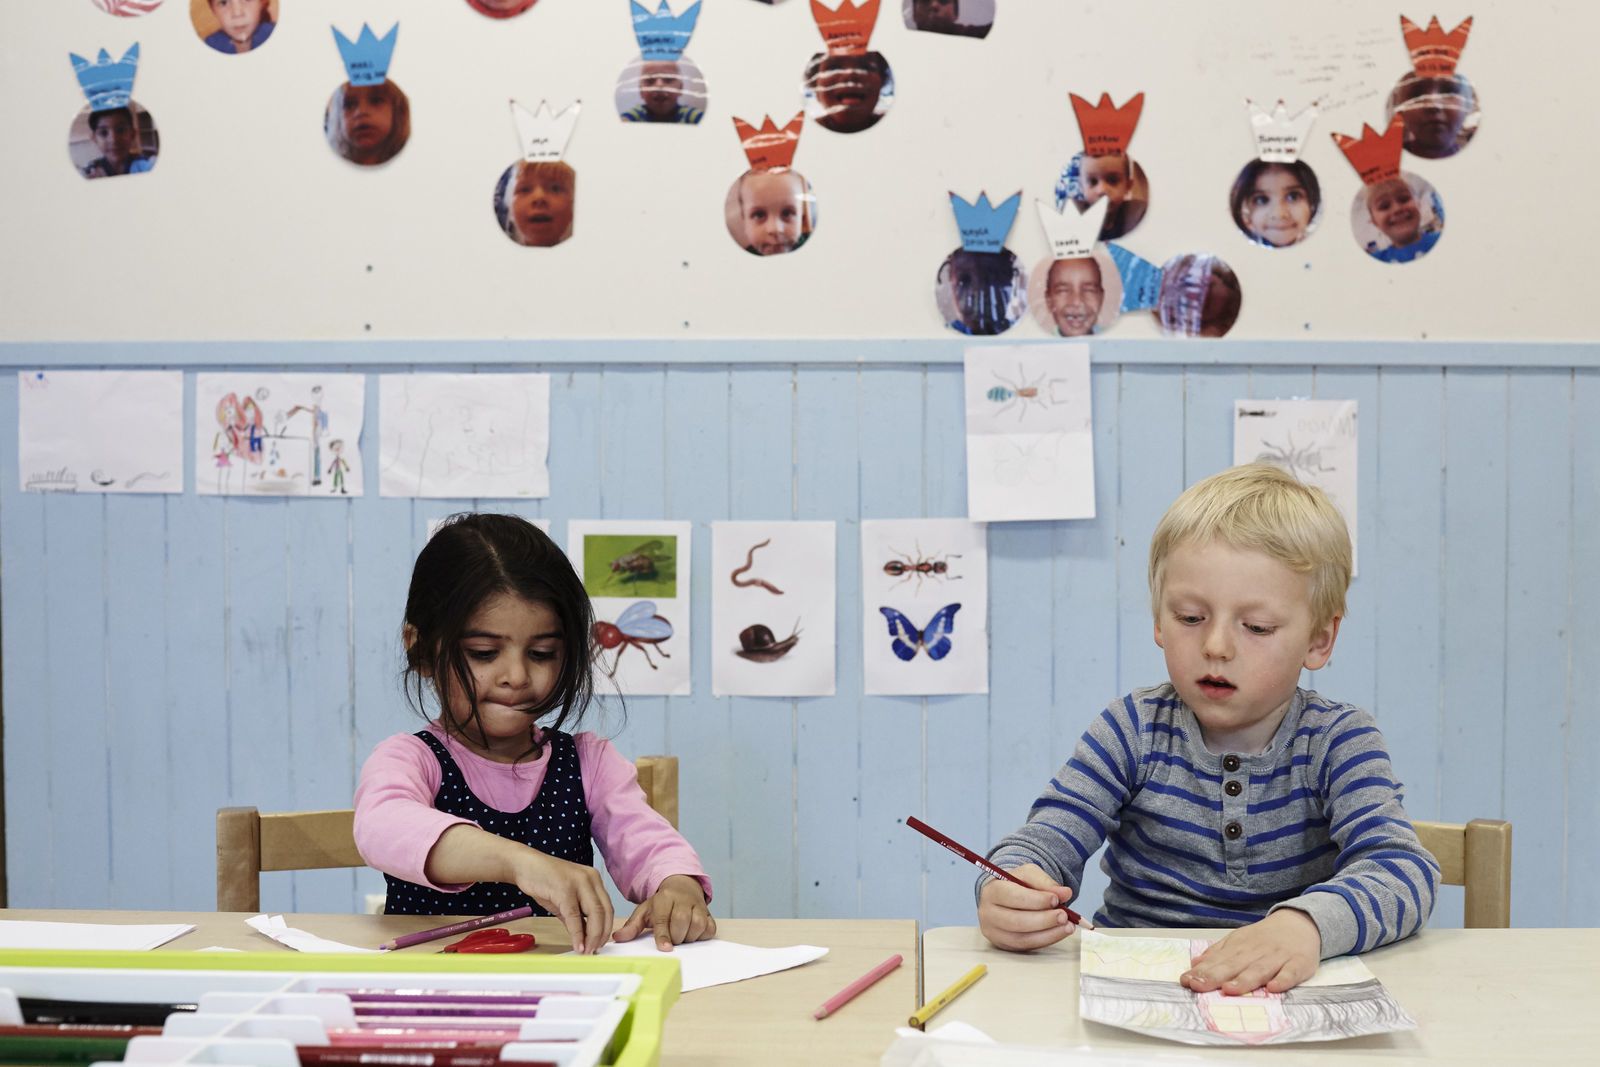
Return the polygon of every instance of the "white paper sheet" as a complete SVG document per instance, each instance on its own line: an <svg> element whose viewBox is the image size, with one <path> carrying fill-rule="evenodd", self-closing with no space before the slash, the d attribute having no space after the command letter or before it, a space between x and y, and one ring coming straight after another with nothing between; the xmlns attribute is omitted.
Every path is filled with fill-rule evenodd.
<svg viewBox="0 0 1600 1067"><path fill-rule="evenodd" d="M0 924L0 949L93 950L114 950L121 951L153 949L195 929L194 924L117 924L3 920Z"/></svg>
<svg viewBox="0 0 1600 1067"><path fill-rule="evenodd" d="M821 696L835 693L836 613L836 527L832 521L802 522L712 522L712 682L714 695L791 696ZM754 630L764 626L771 636Z"/></svg>
<svg viewBox="0 0 1600 1067"><path fill-rule="evenodd" d="M548 467L550 382L548 374L405 374L379 376L380 494L385 497L480 498L547 498L550 488Z"/></svg>
<svg viewBox="0 0 1600 1067"><path fill-rule="evenodd" d="M961 519L912 519L908 520L866 520L861 523L862 607L864 687L868 695L925 695L988 692L987 583L986 527Z"/></svg>
<svg viewBox="0 0 1600 1067"><path fill-rule="evenodd" d="M357 953L376 954L382 950L376 948L354 946L326 939L297 928L289 927L282 915L271 916L263 914L245 920L246 924L265 936L296 951L313 954Z"/></svg>
<svg viewBox="0 0 1600 1067"><path fill-rule="evenodd" d="M603 956L645 957L678 959L681 967L683 992L740 981L788 969L811 962L827 954L828 948L806 945L777 948L763 948L717 939L677 945L669 952L663 952L656 947L653 937L647 935L626 943L608 943L598 951Z"/></svg>
<svg viewBox="0 0 1600 1067"><path fill-rule="evenodd" d="M201 495L292 496L345 498L363 493L363 466L359 444L364 414L364 375L355 374L276 374L236 371L224 373L204 373L196 375L195 426L196 491Z"/></svg>
<svg viewBox="0 0 1600 1067"><path fill-rule="evenodd" d="M1301 481L1324 490L1347 521L1354 560L1356 551L1357 509L1357 401L1351 400L1249 400L1235 400L1234 463L1269 462L1291 472Z"/></svg>
<svg viewBox="0 0 1600 1067"><path fill-rule="evenodd" d="M975 521L1003 521L1093 518L1095 514L1094 470L1088 345L1079 341L1045 345L972 347L965 350L965 396L969 517Z"/></svg>
<svg viewBox="0 0 1600 1067"><path fill-rule="evenodd" d="M182 374L176 371L31 371L19 371L18 443L19 483L27 491L93 493L181 493L184 488Z"/></svg>
<svg viewBox="0 0 1600 1067"><path fill-rule="evenodd" d="M625 696L691 694L690 609L691 523L680 521L569 520L568 553L590 596L595 611L599 674L597 686L613 688Z"/></svg>

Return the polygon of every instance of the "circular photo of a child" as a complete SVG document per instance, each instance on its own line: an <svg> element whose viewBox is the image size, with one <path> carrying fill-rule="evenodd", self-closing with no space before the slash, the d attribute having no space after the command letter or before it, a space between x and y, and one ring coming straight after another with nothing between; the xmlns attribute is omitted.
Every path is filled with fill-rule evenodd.
<svg viewBox="0 0 1600 1067"><path fill-rule="evenodd" d="M126 106L97 110L86 107L75 117L69 131L69 155L74 166L83 177L90 179L145 173L155 168L159 146L159 136L153 117L141 106L131 100Z"/></svg>
<svg viewBox="0 0 1600 1067"><path fill-rule="evenodd" d="M1013 326L1027 310L1028 284L1025 270L1013 252L1004 248L997 252L980 252L961 248L949 253L937 271L935 292L938 309L947 327L963 335L988 336L1001 334Z"/></svg>
<svg viewBox="0 0 1600 1067"><path fill-rule="evenodd" d="M1460 75L1419 75L1412 71L1401 78L1389 95L1386 105L1386 119L1391 120L1396 113L1402 116L1404 149L1419 157L1430 159L1449 158L1466 146L1476 133L1481 117L1480 105L1475 91L1466 78Z"/></svg>
<svg viewBox="0 0 1600 1067"><path fill-rule="evenodd" d="M1150 197L1148 180L1141 166L1127 154L1122 152L1093 156L1079 151L1064 169L1056 185L1055 198L1058 212L1069 201L1082 211L1103 198L1110 202L1100 233L1101 241L1123 237L1137 227L1147 211Z"/></svg>
<svg viewBox="0 0 1600 1067"><path fill-rule="evenodd" d="M910 29L951 35L981 38L987 36L994 23L996 0L902 0L902 13L905 26Z"/></svg>
<svg viewBox="0 0 1600 1067"><path fill-rule="evenodd" d="M1432 185L1414 174L1402 171L1399 176L1375 183L1358 191L1351 207L1352 229L1357 242L1374 259L1389 263L1406 263L1422 257L1432 250L1442 233L1444 222L1444 211L1440 197Z"/></svg>
<svg viewBox="0 0 1600 1067"><path fill-rule="evenodd" d="M816 198L808 181L797 171L785 167L762 171L746 171L730 187L725 202L725 220L729 234L745 251L758 256L780 255L797 250L808 241L817 224Z"/></svg>
<svg viewBox="0 0 1600 1067"><path fill-rule="evenodd" d="M575 170L563 161L517 161L502 174L495 188L493 206L497 224L510 240L522 246L552 247L569 239L573 234L575 206Z"/></svg>
<svg viewBox="0 0 1600 1067"><path fill-rule="evenodd" d="M280 0L190 0L191 21L196 33L205 44L217 52L229 55L251 52L269 41L277 25Z"/></svg>
<svg viewBox="0 0 1600 1067"><path fill-rule="evenodd" d="M1048 258L1039 263L1030 274L1027 301L1036 322L1051 336L1068 337L1084 337L1103 332L1111 327L1119 316L1123 293L1121 278L1108 252L1103 248L1096 248L1090 257L1056 259Z"/></svg>
<svg viewBox="0 0 1600 1067"><path fill-rule="evenodd" d="M831 55L823 53L814 54L806 67L803 86L804 108L807 116L824 128L839 133L861 132L877 124L893 103L894 89L893 75L887 60L877 51L857 55Z"/></svg>
<svg viewBox="0 0 1600 1067"><path fill-rule="evenodd" d="M325 134L329 144L337 154L351 163L362 166L377 166L388 162L403 150L410 136L409 102L405 94L393 80L387 80L373 85L356 86L346 82L333 92L325 112Z"/></svg>
<svg viewBox="0 0 1600 1067"><path fill-rule="evenodd" d="M651 60L640 57L630 62L620 75L616 86L615 101L620 118L627 122L675 124L698 124L702 120L707 101L706 85L701 70L685 56L675 60Z"/></svg>
<svg viewBox="0 0 1600 1067"><path fill-rule="evenodd" d="M164 0L91 0L95 7L111 15L121 17L135 17L149 13L160 7Z"/></svg>
<svg viewBox="0 0 1600 1067"><path fill-rule="evenodd" d="M1285 162L1267 162L1252 159L1239 173L1230 191L1230 209L1234 223L1245 236L1260 245L1272 248L1290 247L1304 241L1316 228L1321 218L1321 195L1320 184L1312 168L1303 161Z"/></svg>
<svg viewBox="0 0 1600 1067"><path fill-rule="evenodd" d="M511 18L522 14L530 9L536 4L537 0L466 0L469 6L480 13L490 18L503 19Z"/></svg>
<svg viewBox="0 0 1600 1067"><path fill-rule="evenodd" d="M1163 334L1176 337L1218 338L1227 334L1236 321L1242 306L1242 291L1237 276L1226 263L1214 255L1193 253L1176 256L1164 265L1157 304L1154 313Z"/></svg>

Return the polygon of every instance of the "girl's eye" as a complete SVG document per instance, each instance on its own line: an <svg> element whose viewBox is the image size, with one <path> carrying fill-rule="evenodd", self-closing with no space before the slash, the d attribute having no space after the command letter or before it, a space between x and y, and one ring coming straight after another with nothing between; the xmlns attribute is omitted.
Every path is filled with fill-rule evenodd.
<svg viewBox="0 0 1600 1067"><path fill-rule="evenodd" d="M786 221L791 221L796 217L797 213L794 208L785 208L782 213L782 218Z"/></svg>
<svg viewBox="0 0 1600 1067"><path fill-rule="evenodd" d="M1298 190L1292 190L1287 195L1287 199L1291 202L1297 203L1305 199L1305 194Z"/></svg>
<svg viewBox="0 0 1600 1067"><path fill-rule="evenodd" d="M531 660L538 662L548 662L557 659L557 653L550 650L539 650L535 649L529 651L528 655Z"/></svg>
<svg viewBox="0 0 1600 1067"><path fill-rule="evenodd" d="M497 650L481 649L467 649L466 653L469 658L478 662L489 662L496 658L497 654Z"/></svg>
<svg viewBox="0 0 1600 1067"><path fill-rule="evenodd" d="M751 218L755 221L760 222L765 220L767 216L767 212L763 209L757 209L751 213Z"/></svg>
<svg viewBox="0 0 1600 1067"><path fill-rule="evenodd" d="M1251 196L1251 204L1255 207L1264 207L1268 205L1270 199L1264 194L1256 193Z"/></svg>

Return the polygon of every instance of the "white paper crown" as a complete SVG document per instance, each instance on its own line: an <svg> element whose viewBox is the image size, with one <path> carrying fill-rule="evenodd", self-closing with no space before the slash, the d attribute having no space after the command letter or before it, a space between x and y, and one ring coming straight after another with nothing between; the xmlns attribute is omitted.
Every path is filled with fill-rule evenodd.
<svg viewBox="0 0 1600 1067"><path fill-rule="evenodd" d="M530 162L560 160L563 156L574 129L582 101L575 101L559 113L553 113L546 101L542 101L536 111L531 112L512 99L511 109L524 159Z"/></svg>
<svg viewBox="0 0 1600 1067"><path fill-rule="evenodd" d="M1257 151L1257 158L1265 162L1292 163L1297 161L1304 139L1318 115L1316 102L1309 104L1299 113L1291 118L1283 101L1279 100L1270 114L1252 102L1247 100Z"/></svg>
<svg viewBox="0 0 1600 1067"><path fill-rule="evenodd" d="M1039 200L1035 201L1036 210L1055 259L1087 258L1092 254L1102 228L1110 201L1103 197L1080 214L1076 209L1058 212Z"/></svg>

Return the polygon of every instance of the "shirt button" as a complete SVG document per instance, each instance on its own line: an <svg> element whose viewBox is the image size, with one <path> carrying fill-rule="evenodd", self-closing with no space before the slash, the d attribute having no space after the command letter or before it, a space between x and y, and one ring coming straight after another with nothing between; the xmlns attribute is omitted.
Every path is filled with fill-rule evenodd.
<svg viewBox="0 0 1600 1067"><path fill-rule="evenodd" d="M1242 791L1242 786L1240 782L1236 780L1230 780L1225 783L1224 790L1230 796L1238 796Z"/></svg>
<svg viewBox="0 0 1600 1067"><path fill-rule="evenodd" d="M1224 828L1224 833L1227 838L1231 840L1239 838L1242 834L1243 830L1242 825L1237 821L1230 821Z"/></svg>
<svg viewBox="0 0 1600 1067"><path fill-rule="evenodd" d="M1241 761L1237 755L1229 754L1223 758L1222 764L1225 771L1231 773L1235 772L1241 767Z"/></svg>

